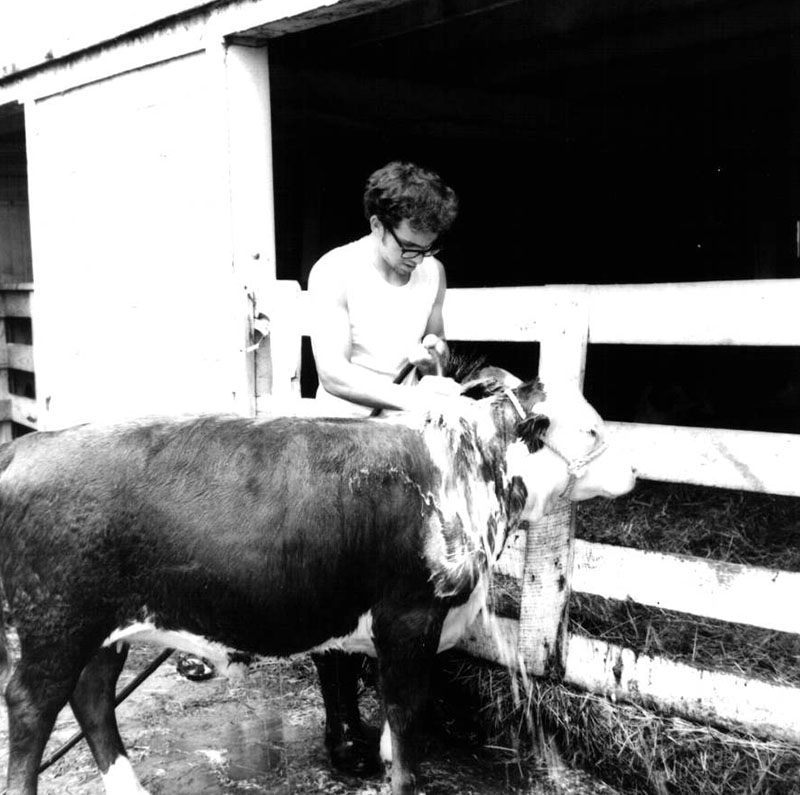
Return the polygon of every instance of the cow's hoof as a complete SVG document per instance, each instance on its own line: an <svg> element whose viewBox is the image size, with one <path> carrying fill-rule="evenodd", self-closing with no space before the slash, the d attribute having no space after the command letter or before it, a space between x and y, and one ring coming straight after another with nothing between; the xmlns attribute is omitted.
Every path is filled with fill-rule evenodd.
<svg viewBox="0 0 800 795"><path fill-rule="evenodd" d="M193 681L203 681L212 678L216 672L214 667L209 661L204 658L189 654L182 654L178 656L176 667L179 673L186 678Z"/></svg>
<svg viewBox="0 0 800 795"><path fill-rule="evenodd" d="M366 737L360 736L351 736L337 742L328 740L326 743L329 751L331 763L337 770L348 775L358 777L369 777L384 773L384 767L378 752L377 744Z"/></svg>

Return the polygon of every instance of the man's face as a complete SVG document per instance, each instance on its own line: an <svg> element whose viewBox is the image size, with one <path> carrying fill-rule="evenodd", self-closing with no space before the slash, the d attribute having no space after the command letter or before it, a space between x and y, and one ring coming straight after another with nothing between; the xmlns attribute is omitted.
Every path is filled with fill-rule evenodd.
<svg viewBox="0 0 800 795"><path fill-rule="evenodd" d="M383 227L384 233L382 241L387 264L397 273L404 276L409 276L420 263L424 257L434 255L437 250L435 243L438 237L436 233L417 231L410 226L407 220L403 219L399 225L392 230L387 226Z"/></svg>

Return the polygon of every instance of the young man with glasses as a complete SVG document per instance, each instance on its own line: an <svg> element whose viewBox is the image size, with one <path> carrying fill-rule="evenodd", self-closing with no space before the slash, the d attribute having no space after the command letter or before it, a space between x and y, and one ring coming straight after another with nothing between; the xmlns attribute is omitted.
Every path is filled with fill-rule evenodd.
<svg viewBox="0 0 800 795"><path fill-rule="evenodd" d="M418 375L433 372L436 357L447 359L442 312L446 283L444 268L435 255L440 251L440 236L449 229L457 216L458 204L454 191L436 174L410 163L392 162L370 175L363 195L364 207L370 230L365 237L327 252L312 268L307 288L315 311L312 344L320 384L317 394L319 413L353 416L368 416L373 409L425 410L440 387L442 394L451 394L451 386L443 381L429 390L408 389L418 381ZM395 381L409 364L415 367L399 385Z"/></svg>
<svg viewBox="0 0 800 795"><path fill-rule="evenodd" d="M446 360L448 353L442 314L446 283L444 268L435 255L440 251L440 236L450 228L458 213L457 195L435 174L410 163L392 162L370 175L362 199L370 233L358 240L329 251L312 267L307 288L314 308L312 343L319 380L315 413L321 416L367 416L375 409L426 411L438 400L454 395L454 381L429 375L435 368L435 359ZM325 739L333 766L350 774L367 775L382 769L377 741L363 725L358 706L358 683L364 656L331 651L312 655L317 668L326 709ZM422 374L427 388L412 388ZM400 384L396 383L409 366L414 366Z"/></svg>

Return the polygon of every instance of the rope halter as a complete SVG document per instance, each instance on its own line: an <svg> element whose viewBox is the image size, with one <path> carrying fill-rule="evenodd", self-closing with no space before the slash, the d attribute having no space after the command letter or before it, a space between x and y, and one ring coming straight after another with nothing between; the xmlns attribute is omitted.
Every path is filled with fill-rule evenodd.
<svg viewBox="0 0 800 795"><path fill-rule="evenodd" d="M569 477L566 487L559 497L561 499L569 499L574 489L576 483L585 473L590 463L603 454L607 448L607 443L598 438L592 449L586 455L571 459L546 438L541 438L542 444L548 448L566 463ZM515 393L511 389L505 388L503 392L517 412L521 420L527 419L527 415Z"/></svg>
<svg viewBox="0 0 800 795"><path fill-rule="evenodd" d="M518 414L521 420L526 420L527 415L515 393L509 388L504 388L502 391L505 396L510 402Z"/></svg>
<svg viewBox="0 0 800 795"><path fill-rule="evenodd" d="M590 463L604 453L607 448L607 443L598 438L593 448L586 455L572 459L570 459L554 445L546 439L541 440L544 445L559 457L566 463L569 477L566 487L559 497L561 499L569 499L574 489L576 483L585 473Z"/></svg>

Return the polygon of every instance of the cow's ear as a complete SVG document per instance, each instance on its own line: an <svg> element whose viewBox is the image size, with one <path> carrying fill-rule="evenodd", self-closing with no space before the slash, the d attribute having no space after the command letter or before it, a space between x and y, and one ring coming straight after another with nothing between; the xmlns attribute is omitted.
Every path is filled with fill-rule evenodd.
<svg viewBox="0 0 800 795"><path fill-rule="evenodd" d="M536 403L543 402L546 398L546 393L544 387L537 377L536 379L521 384L514 390L518 399L527 412L532 412Z"/></svg>
<svg viewBox="0 0 800 795"><path fill-rule="evenodd" d="M543 440L550 424L550 419L546 416L542 414L533 414L520 422L517 427L517 433L520 438L525 444L530 453L536 453L543 445Z"/></svg>

